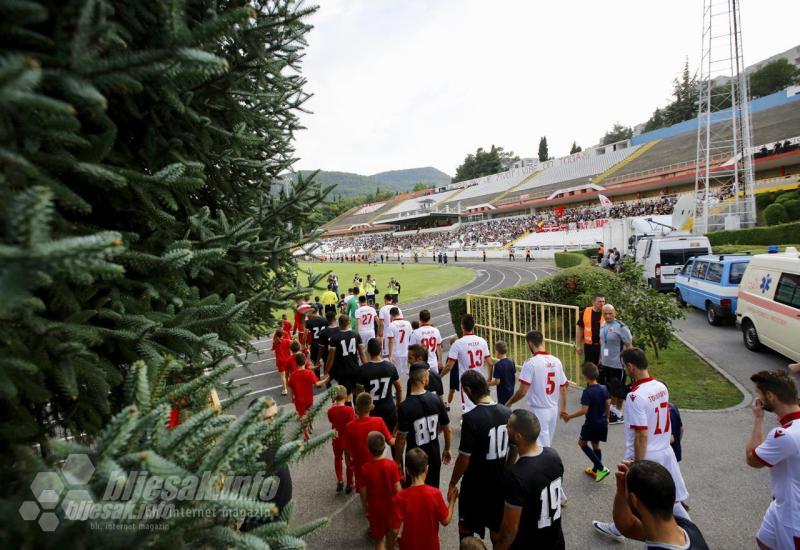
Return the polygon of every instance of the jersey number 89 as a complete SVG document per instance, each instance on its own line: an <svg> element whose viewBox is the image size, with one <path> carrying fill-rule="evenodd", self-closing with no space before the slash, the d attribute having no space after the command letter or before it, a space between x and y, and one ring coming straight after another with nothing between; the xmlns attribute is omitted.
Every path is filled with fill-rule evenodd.
<svg viewBox="0 0 800 550"><path fill-rule="evenodd" d="M415 420L413 424L415 435L416 444L420 446L428 443L431 441L436 439L438 435L438 415L431 415Z"/></svg>

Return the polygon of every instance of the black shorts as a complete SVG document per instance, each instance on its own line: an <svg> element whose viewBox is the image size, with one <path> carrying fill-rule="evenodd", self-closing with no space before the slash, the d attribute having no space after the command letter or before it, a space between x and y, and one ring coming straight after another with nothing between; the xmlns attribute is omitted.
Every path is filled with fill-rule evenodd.
<svg viewBox="0 0 800 550"><path fill-rule="evenodd" d="M449 374L449 389L455 391L460 391L460 385L459 370L457 366L454 366L451 370Z"/></svg>
<svg viewBox="0 0 800 550"><path fill-rule="evenodd" d="M500 487L469 483L465 478L461 485L461 490L458 500L458 511L459 525L463 530L472 532L483 539L485 528L492 532L499 532L502 521L504 508L504 495Z"/></svg>
<svg viewBox="0 0 800 550"><path fill-rule="evenodd" d="M624 369L600 366L599 372L598 383L606 385L611 397L623 399L627 396L628 388L625 384L625 374Z"/></svg>
<svg viewBox="0 0 800 550"><path fill-rule="evenodd" d="M435 457L428 454L428 472L426 477L425 484L439 489L440 479L441 457L438 453Z"/></svg>
<svg viewBox="0 0 800 550"><path fill-rule="evenodd" d="M337 383L345 387L350 395L353 393L356 387L357 382L355 372L351 375L341 372L337 372L336 376L332 374L331 378L335 379Z"/></svg>
<svg viewBox="0 0 800 550"><path fill-rule="evenodd" d="M599 367L600 363L600 355L601 347L599 343L595 344L584 344L584 362L591 362Z"/></svg>
<svg viewBox="0 0 800 550"><path fill-rule="evenodd" d="M580 433L580 440L591 442L607 442L608 427L607 424L600 425L583 423Z"/></svg>
<svg viewBox="0 0 800 550"><path fill-rule="evenodd" d="M319 359L321 346L317 343L312 341L310 348L310 358L312 365L316 366Z"/></svg>

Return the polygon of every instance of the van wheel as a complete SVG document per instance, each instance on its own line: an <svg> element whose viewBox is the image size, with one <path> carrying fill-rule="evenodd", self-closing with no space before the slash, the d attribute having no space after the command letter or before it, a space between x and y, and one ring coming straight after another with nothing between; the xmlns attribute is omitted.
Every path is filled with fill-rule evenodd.
<svg viewBox="0 0 800 550"><path fill-rule="evenodd" d="M747 320L742 323L743 338L744 344L747 349L751 351L756 352L760 350L761 346L756 329L752 322Z"/></svg>
<svg viewBox="0 0 800 550"><path fill-rule="evenodd" d="M675 296L677 303L680 307L686 307L687 303L683 300L681 292L679 289L675 289Z"/></svg>
<svg viewBox="0 0 800 550"><path fill-rule="evenodd" d="M717 312L715 306L710 302L706 302L706 312L707 320L710 325L717 326L721 324L720 316Z"/></svg>

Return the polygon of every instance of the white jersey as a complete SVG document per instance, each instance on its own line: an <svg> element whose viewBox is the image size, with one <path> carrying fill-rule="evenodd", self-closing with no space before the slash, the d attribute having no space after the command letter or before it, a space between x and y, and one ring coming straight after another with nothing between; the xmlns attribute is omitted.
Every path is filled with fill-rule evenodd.
<svg viewBox="0 0 800 550"><path fill-rule="evenodd" d="M559 405L559 399L561 388L567 385L568 381L565 374L560 360L546 352L535 352L523 365L519 378L520 382L528 386L526 397L528 409L557 409Z"/></svg>
<svg viewBox="0 0 800 550"><path fill-rule="evenodd" d="M669 408L669 393L667 387L662 383L651 378L645 378L634 383L624 402L624 414L626 426L626 458L633 459L634 455L634 448L635 430L647 430L647 452L659 451L670 447L671 431Z"/></svg>
<svg viewBox="0 0 800 550"><path fill-rule="evenodd" d="M389 304L381 307L379 313L379 318L382 323L382 355L388 356L389 352L388 346L389 338L391 335L391 330L389 326L391 322L390 310L396 305ZM400 315L402 318L402 313L400 310Z"/></svg>
<svg viewBox="0 0 800 550"><path fill-rule="evenodd" d="M769 432L764 441L753 451L753 455L763 463L770 468L770 476L774 501L776 519L780 523L795 530L800 531L800 411L786 416L780 420L781 426L773 429Z"/></svg>
<svg viewBox="0 0 800 550"><path fill-rule="evenodd" d="M369 339L375 337L375 331L374 324L377 319L377 313L373 307L366 305L358 308L355 313L356 323L358 328L358 332L365 346Z"/></svg>
<svg viewBox="0 0 800 550"><path fill-rule="evenodd" d="M467 370L476 369L485 377L487 375L484 368L486 358L490 356L489 348L484 338L465 332L464 335L453 343L448 352L447 358L458 361L459 380ZM475 406L461 389L461 392L463 412L470 412Z"/></svg>
<svg viewBox="0 0 800 550"><path fill-rule="evenodd" d="M442 342L441 335L439 329L429 324L422 324L418 329L414 330L411 336L410 344L414 345L416 344L421 346L428 351L428 362L430 369L438 374L439 370L439 365L437 351Z"/></svg>
<svg viewBox="0 0 800 550"><path fill-rule="evenodd" d="M390 322L391 332L390 338L393 338L393 358L400 358L403 360L408 357L408 351L412 330L411 324L403 318L397 318Z"/></svg>

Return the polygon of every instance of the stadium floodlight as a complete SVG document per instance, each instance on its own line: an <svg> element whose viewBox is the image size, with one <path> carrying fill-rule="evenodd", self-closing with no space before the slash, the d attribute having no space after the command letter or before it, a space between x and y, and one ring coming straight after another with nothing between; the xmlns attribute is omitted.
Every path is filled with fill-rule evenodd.
<svg viewBox="0 0 800 550"><path fill-rule="evenodd" d="M716 230L755 226L756 221L753 173L753 155L748 86L743 58L741 22L739 0L704 0L703 13L702 45L698 84L698 124L696 149L694 233L703 234Z"/></svg>

